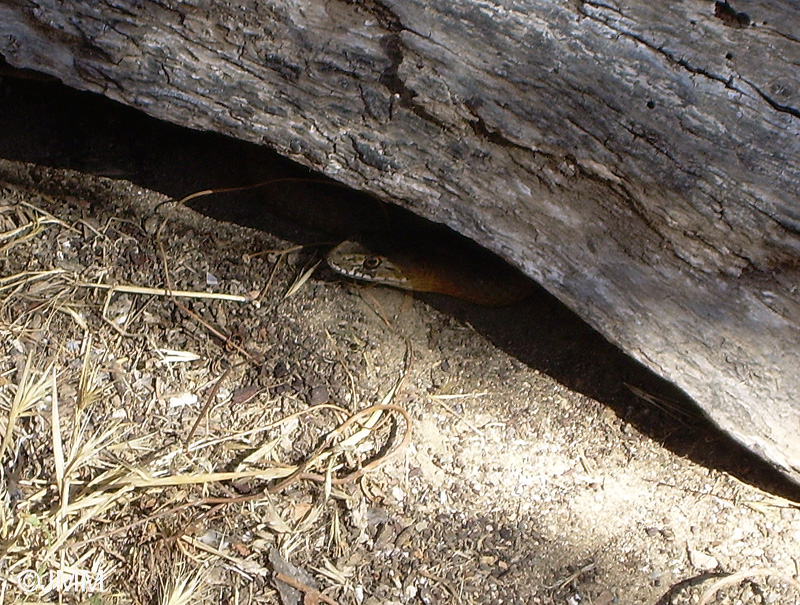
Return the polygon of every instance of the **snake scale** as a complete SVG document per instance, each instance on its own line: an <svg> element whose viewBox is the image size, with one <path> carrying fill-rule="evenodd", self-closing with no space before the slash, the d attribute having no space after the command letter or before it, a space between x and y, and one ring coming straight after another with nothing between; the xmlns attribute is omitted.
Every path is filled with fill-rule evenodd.
<svg viewBox="0 0 800 605"><path fill-rule="evenodd" d="M347 240L330 251L327 256L328 265L339 274L355 279L411 291L445 294L477 304L489 306L502 306L515 303L530 295L534 287L533 282L498 257L468 240L451 238L440 239L432 233L418 237L403 237L377 236L360 241Z"/></svg>

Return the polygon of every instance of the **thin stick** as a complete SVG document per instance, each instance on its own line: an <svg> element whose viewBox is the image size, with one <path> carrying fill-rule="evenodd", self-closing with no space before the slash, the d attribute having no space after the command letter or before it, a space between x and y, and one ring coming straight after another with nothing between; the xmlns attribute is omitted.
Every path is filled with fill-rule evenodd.
<svg viewBox="0 0 800 605"><path fill-rule="evenodd" d="M197 417L184 441L184 447L187 452L188 450L189 444L193 437L198 426L209 410L212 403L223 381L228 377L234 366L229 366L214 384L206 399L206 401L200 413Z"/></svg>
<svg viewBox="0 0 800 605"><path fill-rule="evenodd" d="M176 201L176 205L184 205L194 199L205 196L222 193L230 193L251 190L274 184L289 182L319 184L350 189L350 186L333 180L298 177L286 177L282 178L272 179L249 185L201 190L188 195L181 199ZM159 204L159 206L169 202L173 200L168 200Z"/></svg>
<svg viewBox="0 0 800 605"><path fill-rule="evenodd" d="M258 365L258 360L248 351L231 340L229 336L221 332L204 320L197 314L189 309L176 298L171 296L172 302L185 313L197 321L226 344L234 348L248 358L254 365ZM171 294L172 290L166 253L161 240L156 240L156 244L161 258L167 292Z"/></svg>
<svg viewBox="0 0 800 605"><path fill-rule="evenodd" d="M347 376L350 388L352 402L351 403L351 407L358 408L358 397L355 385L355 379L348 367L335 341L326 327L325 332L327 337L342 368Z"/></svg>
<svg viewBox="0 0 800 605"><path fill-rule="evenodd" d="M327 478L306 472L308 468L318 461L321 456L334 445L337 439L349 428L365 416L369 417L378 411L391 411L396 412L402 416L406 424L406 429L403 437L399 444L382 456L359 469L342 477L332 478L332 484L339 485L354 482L366 473L378 468L399 454L409 444L412 433L412 420L407 411L399 406L392 404L376 404L360 410L354 413L338 427L329 433L322 444L298 466L293 473L267 490L271 495L283 490L290 485L302 479L308 479L318 482L324 482Z"/></svg>
<svg viewBox="0 0 800 605"><path fill-rule="evenodd" d="M305 594L308 599L315 599L331 605L338 605L338 602L325 595L312 587L288 575L279 572L275 574L275 580L282 582L299 591ZM314 602L307 600L303 602Z"/></svg>
<svg viewBox="0 0 800 605"><path fill-rule="evenodd" d="M92 288L124 293L159 296L204 299L209 299L224 300L238 302L251 302L252 298L248 296L235 295L220 293L213 293L197 291L173 290L162 288L155 288L125 285L115 285L99 283L76 282L72 285L79 287Z"/></svg>

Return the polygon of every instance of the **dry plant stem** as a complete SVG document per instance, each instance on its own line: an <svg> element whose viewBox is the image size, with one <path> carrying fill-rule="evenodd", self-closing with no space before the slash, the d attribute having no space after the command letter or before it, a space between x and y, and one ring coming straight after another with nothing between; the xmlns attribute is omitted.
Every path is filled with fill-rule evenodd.
<svg viewBox="0 0 800 605"><path fill-rule="evenodd" d="M56 525L58 533L61 534L65 529L64 523L66 516L65 512L69 503L69 483L66 479L66 474L65 472L66 464L61 436L61 426L59 412L55 371L51 375L51 391L52 395L51 408L51 417L52 443L54 459L54 469L55 481L59 496L59 508L56 515Z"/></svg>
<svg viewBox="0 0 800 605"><path fill-rule="evenodd" d="M455 588L450 581L445 578L438 576L424 570L419 570L419 574L440 584L449 592L454 599L460 599L458 592Z"/></svg>
<svg viewBox="0 0 800 605"><path fill-rule="evenodd" d="M0 292L12 287L17 287L22 284L32 282L39 279L45 279L54 276L68 273L62 269L53 269L55 270L31 271L26 271L8 276L0 277Z"/></svg>
<svg viewBox="0 0 800 605"><path fill-rule="evenodd" d="M234 348L250 360L254 365L258 365L258 361L255 357L242 347L235 343L226 335L222 333L189 309L178 300L172 296L173 303L186 314L194 319L227 345ZM166 254L163 245L161 241L157 239L156 243L162 260L165 282L168 291L172 290L170 281Z"/></svg>
<svg viewBox="0 0 800 605"><path fill-rule="evenodd" d="M32 351L29 353L22 371L22 376L18 382L17 389L9 411L6 426L6 430L0 448L0 459L3 458L13 439L13 434L17 419L22 411L24 389L27 385L32 363Z"/></svg>
<svg viewBox="0 0 800 605"><path fill-rule="evenodd" d="M627 383L623 383L633 394L660 410L674 420L684 425L689 425L688 420L698 421L702 416L683 407L664 398L658 397L647 392L633 385Z"/></svg>
<svg viewBox="0 0 800 605"><path fill-rule="evenodd" d="M48 221L49 223L58 224L66 229L78 234L81 232L76 228L43 209L36 206L31 203L23 201L19 201L18 204L44 216ZM38 194L40 196L52 205L57 207L58 205L55 199L39 191ZM6 182L3 182L3 186L7 186L21 192L23 190L16 186Z"/></svg>
<svg viewBox="0 0 800 605"><path fill-rule="evenodd" d="M256 298L257 301L261 302L265 299L268 292L271 287L272 283L281 263L285 258L285 254L280 254L277 259L264 286Z"/></svg>
<svg viewBox="0 0 800 605"><path fill-rule="evenodd" d="M195 291L177 290L125 285L116 285L99 283L79 282L74 282L73 285L77 287L100 289L109 290L111 294L119 292L123 293L186 298L202 299L223 300L235 302L251 302L252 298L245 296L220 293Z"/></svg>
<svg viewBox="0 0 800 605"><path fill-rule="evenodd" d="M68 544L70 548L74 549L118 535L134 528L153 521L176 514L187 509L201 506L214 505L214 508L208 513L213 513L219 506L223 506L250 501L263 497L263 493L251 494L243 496L228 498L209 497L185 503L174 507L148 516L84 540Z"/></svg>
<svg viewBox="0 0 800 605"><path fill-rule="evenodd" d="M324 484L330 478L305 471L314 461L318 459L335 439L363 416L369 416L378 411L396 411L402 415L406 423L406 431L400 443L389 452L362 468L344 477L333 479L331 483L339 485L358 480L367 472L377 469L402 451L410 441L411 433L411 419L408 413L398 406L388 404L371 406L352 415L333 431L329 435L324 444L308 457L307 461L278 484L268 489L267 493L273 494L297 482L306 480ZM149 522L178 513L189 508L212 505L212 509L204 514L209 515L226 506L257 500L266 497L264 492L227 498L209 497L182 504L101 534L69 545L73 549L114 536ZM290 415L271 425L276 426L292 418L303 415L312 410L330 408L346 415L348 410L332 404L322 404ZM215 480L222 480L240 477L248 473L218 473L208 478ZM151 481L149 485L172 485L169 481Z"/></svg>
<svg viewBox="0 0 800 605"><path fill-rule="evenodd" d="M255 189L275 184L292 182L299 183L314 183L340 187L350 189L347 185L332 180L295 177L285 177L283 178L271 179L254 184L234 187L209 189L194 192L175 202L175 206L184 205L193 200L202 197L215 194L241 192ZM156 210L157 212L162 205L172 202L174 200L167 200L157 205Z"/></svg>
<svg viewBox="0 0 800 605"><path fill-rule="evenodd" d="M482 431L464 418L463 414L459 414L443 403L440 397L433 396L429 396L429 398L446 412L450 414L462 422L480 438L481 442L485 442L485 436Z"/></svg>
<svg viewBox="0 0 800 605"><path fill-rule="evenodd" d="M268 250L257 253L251 254L249 258L254 258L268 254L274 254L278 257L263 288L255 298L256 301L261 302L264 300L273 282L274 278L281 263L286 257L290 253L312 247L329 245L337 242L321 242L317 243L304 245L297 245L281 250ZM289 289L284 296L285 299L294 294L314 272L321 262L320 260L311 268L301 275Z"/></svg>
<svg viewBox="0 0 800 605"><path fill-rule="evenodd" d="M788 584L794 588L800 593L800 582L791 577L771 568L754 568L730 575L718 581L713 585L702 595L698 605L708 605L716 593L721 589L727 586L737 584L745 579L759 577L774 577Z"/></svg>
<svg viewBox="0 0 800 605"><path fill-rule="evenodd" d="M214 384L206 399L206 401L202 409L198 415L189 432L184 440L184 449L188 451L190 441L191 441L200 423L209 410L214 399L222 383L230 374L234 366L229 366Z"/></svg>
<svg viewBox="0 0 800 605"><path fill-rule="evenodd" d="M10 451L13 439L14 429L19 418L29 413L33 406L48 393L46 389L49 382L49 374L54 371L52 364L44 371L38 381L32 382L31 375L33 352L30 351L27 358L10 407L7 416L5 433L0 448L0 460L5 456L6 452Z"/></svg>
<svg viewBox="0 0 800 605"><path fill-rule="evenodd" d="M304 599L304 603L309 603L308 598L315 599L318 601L317 602L321 601L329 605L338 605L338 602L334 600L315 589L290 576L280 573L275 573L275 579L288 585L302 592L306 595L306 599ZM310 603L314 603L313 599Z"/></svg>
<svg viewBox="0 0 800 605"><path fill-rule="evenodd" d="M297 245L291 246L288 248L278 249L274 249L262 250L256 253L248 254L250 259L257 258L263 256L272 254L276 255L280 258L285 256L293 252L299 251L304 249L308 246L299 244ZM321 245L325 245L323 242L320 246Z"/></svg>
<svg viewBox="0 0 800 605"><path fill-rule="evenodd" d="M307 269L299 276L297 278L284 295L284 298L288 298L296 294L308 280L322 261L320 260Z"/></svg>
<svg viewBox="0 0 800 605"><path fill-rule="evenodd" d="M596 563L591 563L586 565L560 581L552 585L546 586L547 590L557 589L561 589L580 577L582 575L591 571L596 567Z"/></svg>
<svg viewBox="0 0 800 605"><path fill-rule="evenodd" d="M370 416L378 411L393 411L398 413L405 419L406 429L401 442L384 455L361 468L343 477L331 479L332 484L339 485L355 481L367 472L375 470L400 453L410 442L412 431L412 423L410 415L402 407L392 404L379 404L362 409L350 416L347 420L334 430L329 433L325 440L290 476L268 489L269 493L273 494L283 490L290 485L302 479L309 479L319 482L326 482L326 477L306 472L308 468L322 456L325 451L331 448L342 434L364 416Z"/></svg>
<svg viewBox="0 0 800 605"><path fill-rule="evenodd" d="M358 407L358 401L357 392L355 388L355 381L354 377L350 371L342 356L338 346L328 330L326 328L325 332L331 346L340 364L348 379L352 401L352 407Z"/></svg>
<svg viewBox="0 0 800 605"><path fill-rule="evenodd" d="M252 573L244 569L243 560L229 555L219 549L210 546L195 538L183 534L178 542L178 545L184 544L190 546L199 551L210 554L226 561L232 566L235 571L247 579L252 580ZM240 602L235 600L232 602Z"/></svg>
<svg viewBox="0 0 800 605"><path fill-rule="evenodd" d="M323 403L293 413L280 419L263 426L223 437L213 439L190 446L190 451L203 448L233 440L251 436L269 430L287 422L292 419L301 417L311 412L321 409L331 409L341 414L341 418L346 418L350 412L346 409L334 404L328 403Z"/></svg>

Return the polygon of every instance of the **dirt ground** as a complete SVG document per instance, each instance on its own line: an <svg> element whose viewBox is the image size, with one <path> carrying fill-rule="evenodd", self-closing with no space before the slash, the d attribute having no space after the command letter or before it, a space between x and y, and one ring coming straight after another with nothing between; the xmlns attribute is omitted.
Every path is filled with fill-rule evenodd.
<svg viewBox="0 0 800 605"><path fill-rule="evenodd" d="M3 466L0 489L1 602L370 604L735 604L800 603L800 516L798 491L707 424L680 393L631 361L543 291L511 308L487 309L437 296L413 297L400 291L345 282L317 263L336 238L365 229L360 211L340 207L356 197L338 188L311 189L292 183L238 195L199 198L188 208L170 202L194 191L308 174L259 148L157 122L113 103L46 83L0 79L0 428ZM58 571L102 577L102 588L45 582ZM359 430L381 404L388 404L373 430ZM285 207L304 207L305 218L286 217ZM358 468L371 459L384 464L359 476Z"/></svg>

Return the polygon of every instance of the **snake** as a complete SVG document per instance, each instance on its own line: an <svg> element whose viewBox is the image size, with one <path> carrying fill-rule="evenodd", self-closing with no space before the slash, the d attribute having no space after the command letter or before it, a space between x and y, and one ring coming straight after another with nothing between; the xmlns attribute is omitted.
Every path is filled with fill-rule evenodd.
<svg viewBox="0 0 800 605"><path fill-rule="evenodd" d="M409 291L443 294L483 306L506 306L522 300L531 294L535 286L530 279L498 257L471 241L449 238L443 241L433 233L417 237L394 237L385 235L359 240L345 240L327 254L327 264L337 273L352 279Z"/></svg>

